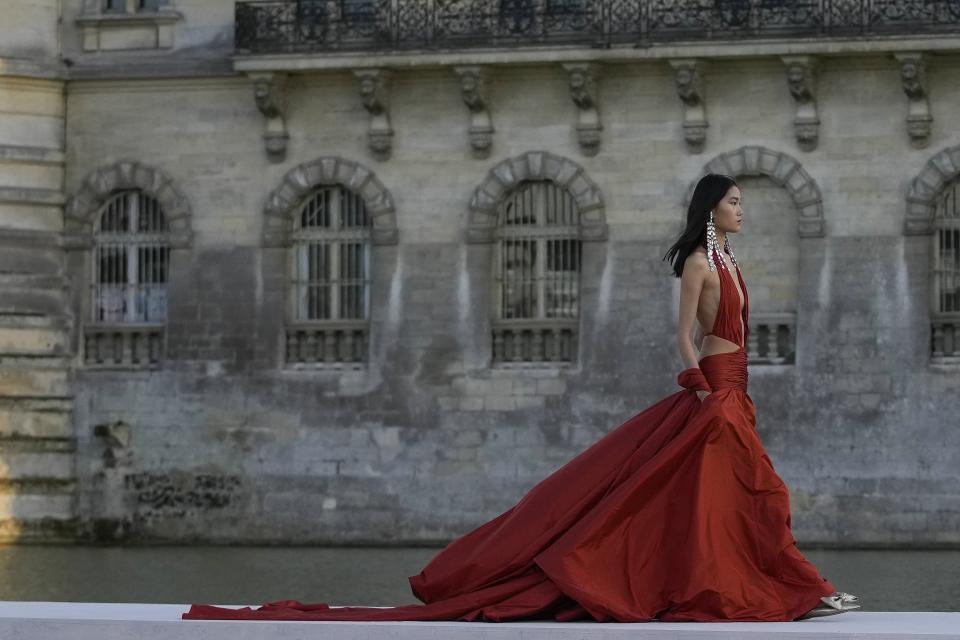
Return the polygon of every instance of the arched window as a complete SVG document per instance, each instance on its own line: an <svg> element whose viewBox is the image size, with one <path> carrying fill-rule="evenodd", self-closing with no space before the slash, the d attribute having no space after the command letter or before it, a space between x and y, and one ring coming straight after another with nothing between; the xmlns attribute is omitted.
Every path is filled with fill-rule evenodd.
<svg viewBox="0 0 960 640"><path fill-rule="evenodd" d="M370 296L371 218L360 195L338 185L322 187L309 195L295 213L290 254L289 318L286 340L286 364L359 363L366 361Z"/></svg>
<svg viewBox="0 0 960 640"><path fill-rule="evenodd" d="M122 190L111 194L98 213L94 226L88 320L84 335L84 363L90 365L126 365L141 366L159 363L162 354L163 330L167 317L167 285L169 265L169 229L165 215L157 200L139 190Z"/></svg>
<svg viewBox="0 0 960 640"><path fill-rule="evenodd" d="M956 181L947 187L937 204L934 223L933 248L931 335L931 355L935 362L960 362L960 209L957 198L960 193L960 182Z"/></svg>
<svg viewBox="0 0 960 640"><path fill-rule="evenodd" d="M740 232L729 236L734 254L744 273L749 295L749 330L746 347L750 366L759 365L795 365L797 349L797 317L800 295L801 239L797 230L798 211L790 193L767 175L741 175L735 176L743 194L742 205L750 223Z"/></svg>
<svg viewBox="0 0 960 640"><path fill-rule="evenodd" d="M580 220L575 200L569 192L548 180L522 181L499 205L493 266L494 274L493 362L498 363L569 363L576 359L578 340L581 259Z"/></svg>

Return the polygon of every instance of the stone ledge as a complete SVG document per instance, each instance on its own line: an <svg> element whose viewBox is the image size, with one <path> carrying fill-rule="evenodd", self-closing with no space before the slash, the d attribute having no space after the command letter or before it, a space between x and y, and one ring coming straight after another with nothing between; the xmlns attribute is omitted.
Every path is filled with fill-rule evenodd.
<svg viewBox="0 0 960 640"><path fill-rule="evenodd" d="M66 289L68 285L63 277L56 274L16 273L0 272L0 288L6 291L11 290L24 290L35 291L39 289L44 290L61 290Z"/></svg>
<svg viewBox="0 0 960 640"><path fill-rule="evenodd" d="M527 49L501 48L462 50L420 50L396 52L365 51L340 53L335 51L295 54L238 54L233 57L235 70L242 72L261 71L277 71L300 72L367 67L377 67L407 69L417 67L444 67L458 65L509 65L580 62L624 63L647 60L666 60L672 58L756 58L803 54L837 56L873 54L884 55L897 51L955 52L960 49L960 36L953 34L933 34L929 36L878 37L871 39L855 38L739 41L733 42L687 42L639 47L628 45L599 49L576 45L531 48Z"/></svg>
<svg viewBox="0 0 960 640"><path fill-rule="evenodd" d="M35 188L0 187L0 203L55 206L62 206L66 201L65 194L59 190Z"/></svg>
<svg viewBox="0 0 960 640"><path fill-rule="evenodd" d="M960 640L960 612L856 612L798 622L765 623L761 622L667 623L561 623L536 621L516 623L424 622L302 622L182 621L179 616L187 609L187 605L30 602L1 602L0 607L0 637L69 640L176 640L201 637L205 640L253 640L275 638L323 638L327 640L458 640L503 640L519 638L526 640L649 640L669 638L675 640L716 639L793 640L801 636L826 640L902 640L916 637L926 640Z"/></svg>
<svg viewBox="0 0 960 640"><path fill-rule="evenodd" d="M60 437L0 436L0 450L3 454L18 453L73 453L76 449L76 440L72 437Z"/></svg>
<svg viewBox="0 0 960 640"><path fill-rule="evenodd" d="M59 414L69 413L73 411L72 397L60 398L37 398L23 397L17 398L0 396L0 411L23 411Z"/></svg>
<svg viewBox="0 0 960 640"><path fill-rule="evenodd" d="M63 151L41 147L12 145L0 145L0 162L12 162L29 164L62 166L64 163L64 155Z"/></svg>
<svg viewBox="0 0 960 640"><path fill-rule="evenodd" d="M27 495L61 495L72 496L76 487L76 481L71 478L41 477L0 478L0 496L7 496L8 502L11 497Z"/></svg>
<svg viewBox="0 0 960 640"><path fill-rule="evenodd" d="M30 329L34 328L55 329L64 330L70 327L72 324L69 318L64 316L55 316L28 314L5 314L0 311L0 328L19 329Z"/></svg>
<svg viewBox="0 0 960 640"><path fill-rule="evenodd" d="M163 54L144 59L141 51L134 52L141 55L136 56L118 49L108 60L93 60L79 59L69 70L69 80L76 81L119 80L124 82L134 80L188 79L202 78L244 78L234 70L227 51L221 58L190 58ZM84 87L72 86L71 94L82 91Z"/></svg>
<svg viewBox="0 0 960 640"><path fill-rule="evenodd" d="M174 23L182 19L183 15L177 11L165 9L154 11L143 11L132 13L104 13L84 14L77 18L76 22L84 26L91 25L101 26L106 25L153 25Z"/></svg>
<svg viewBox="0 0 960 640"><path fill-rule="evenodd" d="M58 249L63 246L63 238L61 232L41 230L5 228L0 230L0 246L6 249L10 247L36 249Z"/></svg>
<svg viewBox="0 0 960 640"><path fill-rule="evenodd" d="M48 544L70 544L76 541L77 521L75 517L41 517L28 519L12 518L0 518L0 543L11 544L33 543ZM0 637L6 638L6 621L0 615ZM25 603L2 603L6 605L12 604L16 607ZM31 638L48 637L55 637L48 635L41 636L27 636Z"/></svg>
<svg viewBox="0 0 960 640"><path fill-rule="evenodd" d="M60 58L50 58L36 59L0 57L0 77L8 76L29 78L45 80L65 80L67 76L66 68Z"/></svg>

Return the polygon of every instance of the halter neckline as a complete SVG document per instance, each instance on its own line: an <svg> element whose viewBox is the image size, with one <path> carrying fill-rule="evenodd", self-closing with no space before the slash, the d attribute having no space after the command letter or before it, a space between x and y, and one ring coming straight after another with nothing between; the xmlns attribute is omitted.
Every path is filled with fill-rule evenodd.
<svg viewBox="0 0 960 640"><path fill-rule="evenodd" d="M745 348L746 338L749 334L748 321L748 294L738 265L734 264L732 269L736 271L739 287L732 280L733 276L730 268L723 265L717 265L718 271L724 271L731 280L726 283L724 275L720 273L720 299L714 321L710 331L707 335L713 335L727 340L737 345L742 349ZM724 294L725 287L732 287L733 296Z"/></svg>

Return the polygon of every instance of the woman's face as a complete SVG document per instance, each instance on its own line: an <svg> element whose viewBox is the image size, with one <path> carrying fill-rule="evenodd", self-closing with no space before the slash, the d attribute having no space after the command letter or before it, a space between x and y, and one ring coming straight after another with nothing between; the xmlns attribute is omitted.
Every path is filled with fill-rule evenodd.
<svg viewBox="0 0 960 640"><path fill-rule="evenodd" d="M737 233L741 230L743 213L741 206L741 194L739 188L735 185L730 187L724 196L714 209L714 222L718 230L731 233Z"/></svg>

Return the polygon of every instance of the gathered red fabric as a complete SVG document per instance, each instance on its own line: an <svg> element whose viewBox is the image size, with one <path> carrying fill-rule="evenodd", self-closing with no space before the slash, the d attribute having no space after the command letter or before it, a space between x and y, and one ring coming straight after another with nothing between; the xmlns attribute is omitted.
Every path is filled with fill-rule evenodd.
<svg viewBox="0 0 960 640"><path fill-rule="evenodd" d="M695 391L700 390L711 392L712 390L705 376L699 367L694 367L683 370L678 376L677 381L679 385L685 388L690 389Z"/></svg>
<svg viewBox="0 0 960 640"><path fill-rule="evenodd" d="M616 621L790 621L820 604L820 597L837 591L800 552L793 537L788 489L772 465L755 429L755 407L747 391L747 357L742 345L738 351L705 356L698 364L712 392L701 402L692 387L664 397L627 420L533 487L512 508L450 543L409 581L413 594L424 603L392 607L333 607L284 599L255 609L193 605L183 619L280 620L435 620L498 621L533 619ZM721 313L739 313L738 305L728 304L734 280L721 272Z"/></svg>

